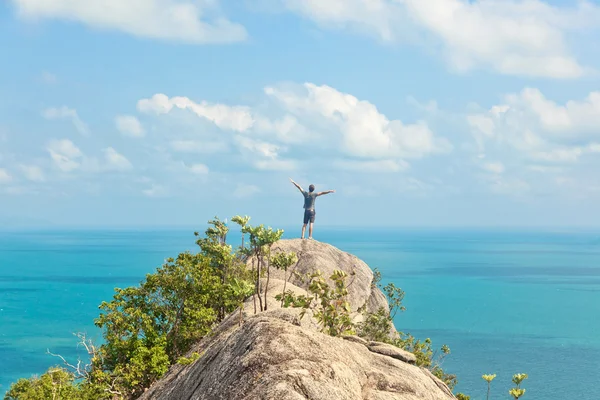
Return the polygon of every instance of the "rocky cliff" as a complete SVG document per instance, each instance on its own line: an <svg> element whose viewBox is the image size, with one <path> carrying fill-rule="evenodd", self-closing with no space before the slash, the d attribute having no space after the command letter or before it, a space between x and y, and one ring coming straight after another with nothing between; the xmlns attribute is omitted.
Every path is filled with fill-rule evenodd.
<svg viewBox="0 0 600 400"><path fill-rule="evenodd" d="M191 351L201 353L200 359L188 366L174 365L165 377L152 386L141 398L161 400L222 400L255 399L290 400L302 399L321 400L392 400L444 400L455 399L448 387L427 370L414 365L414 355L383 343L367 342L357 337L336 338L320 333L316 322L308 315L300 319L298 309L282 309L273 297L283 289L283 273L272 271L268 289L268 311L254 315L252 298L247 300L244 307L244 322L240 327L237 313L226 318L209 337L205 338ZM319 269L327 276L336 268L350 273L354 271L354 281L349 290L349 300L355 317L359 319L358 308L363 306L372 311L388 306L384 294L372 285L373 272L363 261L328 244L306 240L282 240L273 247L274 251L295 251L300 258L295 270L304 273ZM300 280L290 274L286 288L298 293L306 293Z"/></svg>

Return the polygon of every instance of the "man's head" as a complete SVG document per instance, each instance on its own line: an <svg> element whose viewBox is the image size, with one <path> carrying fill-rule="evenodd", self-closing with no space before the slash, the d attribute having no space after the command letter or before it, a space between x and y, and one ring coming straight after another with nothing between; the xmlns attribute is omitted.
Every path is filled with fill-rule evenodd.
<svg viewBox="0 0 600 400"><path fill-rule="evenodd" d="M309 187L309 192L312 192L310 193L314 192L315 188L315 187L312 183Z"/></svg>

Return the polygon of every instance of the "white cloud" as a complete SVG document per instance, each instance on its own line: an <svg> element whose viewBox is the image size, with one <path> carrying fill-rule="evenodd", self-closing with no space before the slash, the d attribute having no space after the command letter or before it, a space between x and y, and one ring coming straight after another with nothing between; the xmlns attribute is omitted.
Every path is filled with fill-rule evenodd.
<svg viewBox="0 0 600 400"><path fill-rule="evenodd" d="M486 113L467 116L467 122L471 128L480 152L503 152L505 157L508 152L532 162L559 163L573 163L578 161L583 155L600 152L600 132L597 128L600 123L600 93L592 92L582 101L569 100L562 106L546 98L538 89L527 88L519 93L505 96L505 103L493 107Z"/></svg>
<svg viewBox="0 0 600 400"><path fill-rule="evenodd" d="M80 168L83 157L83 152L68 139L63 139L61 140L53 140L48 144L47 149L56 166L63 172L70 172Z"/></svg>
<svg viewBox="0 0 600 400"><path fill-rule="evenodd" d="M268 135L274 135L276 138L284 143L293 144L302 144L318 138L314 133L310 131L299 122L297 118L291 115L286 115L278 119L274 120L259 116L256 117L253 129L257 134Z"/></svg>
<svg viewBox="0 0 600 400"><path fill-rule="evenodd" d="M120 115L115 118L115 123L117 128L123 135L135 137L142 137L145 135L145 131L142 125L138 119L134 116L126 115Z"/></svg>
<svg viewBox="0 0 600 400"><path fill-rule="evenodd" d="M6 169L2 168L0 168L0 184L6 184L12 182L13 178L12 177Z"/></svg>
<svg viewBox="0 0 600 400"><path fill-rule="evenodd" d="M129 160L124 156L111 147L106 148L102 150L103 158L99 160L98 158L86 156L73 142L67 139L51 140L46 147L54 163L59 170L69 173L78 170L82 172L87 172L96 173L110 171L126 171L133 168ZM29 169L28 173L32 174L32 177L36 176L37 172Z"/></svg>
<svg viewBox="0 0 600 400"><path fill-rule="evenodd" d="M550 133L557 134L567 133L567 135L588 133L592 133L598 135L598 126L600 126L600 91L592 92L582 101L569 100L564 105L560 105L548 99L542 94L540 90L532 88L525 88L518 94L514 94L507 96L506 100L508 109L516 109L520 112L534 118L541 127Z"/></svg>
<svg viewBox="0 0 600 400"><path fill-rule="evenodd" d="M129 160L126 157L119 153L112 147L109 147L103 150L106 163L106 169L111 170L124 171L132 169L133 167Z"/></svg>
<svg viewBox="0 0 600 400"><path fill-rule="evenodd" d="M209 168L204 164L194 164L190 166L189 169L192 173L199 175L205 175L209 173Z"/></svg>
<svg viewBox="0 0 600 400"><path fill-rule="evenodd" d="M261 170L289 170L297 168L298 162L291 159L282 159L282 154L306 151L313 157L319 157L324 153L362 158L366 168L374 170L401 170L409 165L402 159L417 158L451 152L453 147L447 139L435 136L425 122L421 121L411 124L406 124L399 120L391 120L377 110L375 105L325 85L321 86L308 83L302 85L283 85L264 87L265 101L258 102L251 106L219 104L202 101L194 101L187 97L169 97L163 94L156 94L149 98L138 100L137 107L139 111L159 116L171 113L175 109L191 110L198 117L211 122L217 127L225 131L216 139L172 138L168 144L173 151L184 153L213 153L227 149L227 143L234 144L248 163Z"/></svg>
<svg viewBox="0 0 600 400"><path fill-rule="evenodd" d="M575 6L553 5L537 0L378 0L374 1L356 0L332 0L327 2L316 0L281 0L288 9L315 21L323 26L337 28L348 28L376 36L385 41L410 41L430 49L440 43L442 54L451 67L458 71L466 71L480 67L487 67L504 74L561 78L579 77L586 72L569 50L567 34L588 27L598 28L600 24L600 8L589 1L579 1Z"/></svg>
<svg viewBox="0 0 600 400"><path fill-rule="evenodd" d="M57 108L51 108L45 109L42 113L43 117L47 119L53 120L58 119L70 119L76 129L80 134L87 137L90 133L89 127L81 120L76 110L65 106Z"/></svg>
<svg viewBox="0 0 600 400"><path fill-rule="evenodd" d="M280 152L287 151L287 148L272 143L256 140L243 136L235 136L235 141L241 151L251 162L255 168L260 170L289 171L297 168L297 162L292 160L279 159Z"/></svg>
<svg viewBox="0 0 600 400"><path fill-rule="evenodd" d="M262 141L252 139L248 137L238 135L235 138L236 143L243 149L256 154L260 156L273 159L278 157L280 150L285 150L280 146L274 144Z"/></svg>
<svg viewBox="0 0 600 400"><path fill-rule="evenodd" d="M25 20L58 19L82 23L96 29L121 31L135 36L191 43L225 43L246 40L247 34L244 27L217 14L218 0L203 0L199 1L185 0L94 0L79 1L75 0L10 0L16 7L18 15ZM211 12L216 16L209 20L206 15Z"/></svg>
<svg viewBox="0 0 600 400"><path fill-rule="evenodd" d="M170 142L170 146L174 151L184 153L202 153L206 154L215 153L226 151L228 147L227 143L218 141L206 142L208 141L186 140L175 140Z"/></svg>
<svg viewBox="0 0 600 400"><path fill-rule="evenodd" d="M339 169L360 172L396 172L403 171L409 168L409 164L402 160L398 161L392 160L361 161L360 161L338 160L334 162L334 166Z"/></svg>
<svg viewBox="0 0 600 400"><path fill-rule="evenodd" d="M499 162L489 162L491 163L486 163L482 165L482 168L487 171L496 174L502 174L505 170L505 165Z"/></svg>
<svg viewBox="0 0 600 400"><path fill-rule="evenodd" d="M250 197L260 192L260 188L254 185L244 184L238 184L235 190L234 191L233 195L238 198L243 198Z"/></svg>
<svg viewBox="0 0 600 400"><path fill-rule="evenodd" d="M286 171L291 171L297 169L297 162L293 160L275 159L268 159L266 160L259 160L254 162L255 167L260 170Z"/></svg>
<svg viewBox="0 0 600 400"><path fill-rule="evenodd" d="M307 119L323 118L335 127L341 135L341 143L343 151L350 156L373 158L420 158L431 153L444 153L452 150L451 144L445 139L435 137L425 122L407 125L399 120L390 120L378 111L375 105L325 85L318 86L311 83L307 83L297 90L271 87L265 88L265 93L278 101L291 112L305 115Z"/></svg>
<svg viewBox="0 0 600 400"><path fill-rule="evenodd" d="M210 121L220 128L234 131L243 132L251 128L254 122L250 109L244 106L229 106L222 104L211 104L205 101L197 103L186 97L176 97L170 98L163 94L155 94L152 98L140 100L137 105L138 110L145 113L166 114L172 111L174 107L181 109L188 109L197 115Z"/></svg>
<svg viewBox="0 0 600 400"><path fill-rule="evenodd" d="M41 182L45 180L44 174L41 168L35 165L20 165L20 168L23 173L28 180L36 182Z"/></svg>

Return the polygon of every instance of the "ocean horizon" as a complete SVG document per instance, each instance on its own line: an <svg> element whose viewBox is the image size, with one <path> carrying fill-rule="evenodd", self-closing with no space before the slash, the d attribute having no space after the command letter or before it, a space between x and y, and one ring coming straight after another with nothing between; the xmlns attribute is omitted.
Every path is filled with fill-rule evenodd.
<svg viewBox="0 0 600 400"><path fill-rule="evenodd" d="M329 243L362 259L372 268L381 271L383 283L392 282L404 290L406 311L397 315L395 321L396 328L422 339L431 338L436 349L447 343L451 350L443 365L445 370L458 376L457 390L469 394L473 400L485 398L486 384L481 378L482 374L498 374L492 385L492 398L507 398L513 373L526 373L530 376L523 384L527 391L523 399L599 399L600 395L595 372L600 365L600 322L595 316L600 314L600 231L592 228L429 228L356 228L315 226L315 239ZM0 231L0 393L5 393L11 382L44 372L50 366L60 364L59 360L47 354L47 350L75 361L80 353L73 332L87 332L92 339L101 340L101 332L92 324L101 302L112 298L114 288L136 285L169 258L185 250L196 251L194 229L179 227L165 228L111 228L12 229ZM299 237L300 227L285 227L284 238ZM227 237L233 245L239 242L239 236L234 229ZM202 234L204 226L195 229Z"/></svg>

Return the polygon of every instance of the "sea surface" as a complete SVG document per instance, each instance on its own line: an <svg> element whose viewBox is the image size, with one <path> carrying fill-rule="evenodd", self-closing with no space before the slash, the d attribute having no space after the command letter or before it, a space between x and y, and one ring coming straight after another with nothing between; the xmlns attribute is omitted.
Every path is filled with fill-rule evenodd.
<svg viewBox="0 0 600 400"><path fill-rule="evenodd" d="M398 329L421 338L432 338L435 348L447 343L451 350L442 367L459 377L457 389L471 395L473 400L485 399L486 386L481 374L498 374L492 386L492 399L508 399L512 374L524 372L530 376L522 385L527 391L524 400L600 400L600 233L569 231L535 232L531 231L347 229L316 228L315 239L329 243L354 254L381 271L384 283L390 281L405 290L406 311L397 315L395 322ZM41 373L61 361L47 354L48 350L76 361L78 354L74 332L87 332L91 338L102 339L93 323L100 303L112 297L114 287L136 285L167 258L186 250L196 251L194 231L183 229L159 230L84 230L0 232L0 398L15 379ZM287 230L284 237L295 237L295 230Z"/></svg>

